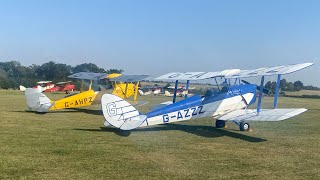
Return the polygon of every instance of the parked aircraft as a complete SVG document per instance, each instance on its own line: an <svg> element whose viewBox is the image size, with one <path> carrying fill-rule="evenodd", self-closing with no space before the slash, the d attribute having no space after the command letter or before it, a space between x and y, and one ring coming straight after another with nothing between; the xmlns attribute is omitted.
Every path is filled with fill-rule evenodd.
<svg viewBox="0 0 320 180"><path fill-rule="evenodd" d="M250 70L230 69L218 72L192 72L180 73L176 72L167 74L157 78L157 80L175 80L175 91L172 103L167 103L162 106L158 106L146 114L142 114L126 101L112 94L103 94L101 101L103 114L105 118L105 126L111 125L124 131L129 131L139 127L143 127L183 121L205 117L213 117L216 121L216 127L221 128L225 127L227 121L231 121L238 125L241 131L247 131L251 128L249 122L254 121L281 121L296 116L308 110L304 108L292 108L278 109L277 106L281 76L287 74L300 70L313 65L313 62L293 65L279 66L268 68L261 68ZM178 89L178 80L187 81L186 89L188 90L190 80L191 81L211 79L217 81L217 79L225 79L228 83L228 87L224 88L220 88L217 82L218 90L204 96L196 95L189 97L188 96L183 100L176 102L176 93ZM274 98L273 109L262 109L261 105L264 89L264 83L265 77L277 75L277 84ZM260 85L246 83L242 85L241 79L260 76ZM257 101L257 105L256 109L249 109L248 107Z"/></svg>
<svg viewBox="0 0 320 180"><path fill-rule="evenodd" d="M67 93L68 94L73 91L74 91L74 85L71 84L71 81L63 82L59 82L55 84L50 81L39 81L36 86L32 87L35 89L37 89L42 92L50 92L63 91ZM21 91L25 91L26 88L24 86L20 85L20 87L19 87Z"/></svg>
<svg viewBox="0 0 320 180"><path fill-rule="evenodd" d="M82 91L80 93L72 95L62 99L55 101L50 100L47 96L43 94L41 90L37 88L25 88L25 94L27 103L29 110L34 111L41 113L44 113L52 110L56 110L70 108L75 108L84 106L88 106L94 104L100 104L100 101L102 94L106 93L106 90L104 89L100 91L94 91L92 88L92 84L94 80L99 80L107 78L113 85L113 94L122 98L127 99L133 96L134 101L137 105L141 105L136 100L139 81L144 79L148 77L147 75L119 75L111 74L93 73L84 72L80 73L76 73L67 77L81 79L82 83L81 87ZM83 91L83 86L84 80L89 80L90 84L87 91Z"/></svg>

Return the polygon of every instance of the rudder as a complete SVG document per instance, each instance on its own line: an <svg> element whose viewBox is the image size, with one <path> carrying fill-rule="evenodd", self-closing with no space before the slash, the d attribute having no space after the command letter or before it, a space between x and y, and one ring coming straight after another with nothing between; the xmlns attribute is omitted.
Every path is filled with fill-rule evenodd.
<svg viewBox="0 0 320 180"><path fill-rule="evenodd" d="M25 91L25 95L27 103L29 110L33 111L42 112L40 113L47 112L48 112L50 108L53 104L49 98L42 93L37 89L31 88L26 88Z"/></svg>
<svg viewBox="0 0 320 180"><path fill-rule="evenodd" d="M110 124L115 127L119 128L123 130L131 130L136 128L140 126L147 118L148 117L144 115L140 115L140 113L130 104L126 101L117 96L110 94L104 94L101 99L101 104L104 117L106 121L104 124Z"/></svg>

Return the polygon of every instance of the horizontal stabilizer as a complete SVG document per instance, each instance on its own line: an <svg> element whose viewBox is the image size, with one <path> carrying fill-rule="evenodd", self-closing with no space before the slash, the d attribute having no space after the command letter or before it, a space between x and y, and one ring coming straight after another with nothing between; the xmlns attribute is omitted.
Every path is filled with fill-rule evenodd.
<svg viewBox="0 0 320 180"><path fill-rule="evenodd" d="M227 120L236 121L279 121L287 119L296 116L308 110L304 108L299 108L301 109L262 109L259 113L254 109L246 109L248 110L243 109L234 111L220 117L218 120L222 120L227 121Z"/></svg>
<svg viewBox="0 0 320 180"><path fill-rule="evenodd" d="M138 116L137 116L127 119L120 127L121 130L131 130L136 128L140 126L147 118L148 117L144 115L140 115Z"/></svg>

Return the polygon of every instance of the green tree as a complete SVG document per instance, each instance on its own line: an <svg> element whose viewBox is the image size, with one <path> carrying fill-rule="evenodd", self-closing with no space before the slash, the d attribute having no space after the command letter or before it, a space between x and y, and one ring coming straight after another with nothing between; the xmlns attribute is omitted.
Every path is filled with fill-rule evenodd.
<svg viewBox="0 0 320 180"><path fill-rule="evenodd" d="M72 69L72 73L85 72L103 73L107 73L107 71L105 69L101 68L99 68L96 64L90 63L85 63L78 65L73 68Z"/></svg>
<svg viewBox="0 0 320 180"><path fill-rule="evenodd" d="M283 91L285 91L287 87L287 83L286 79L281 79L280 82L280 89Z"/></svg>
<svg viewBox="0 0 320 180"><path fill-rule="evenodd" d="M41 66L35 67L35 73L38 75L36 76L42 80L50 80L55 81L55 80L59 81L63 81L67 80L67 76L71 74L71 69L72 69L70 65L63 64L59 63L56 63L52 61L50 61L50 62L42 64Z"/></svg>
<svg viewBox="0 0 320 180"><path fill-rule="evenodd" d="M269 90L273 89L272 88L272 82L270 81L268 81L265 85L264 87Z"/></svg>
<svg viewBox="0 0 320 180"><path fill-rule="evenodd" d="M294 91L294 86L292 82L289 82L287 85L287 86L286 90L289 91Z"/></svg>
<svg viewBox="0 0 320 180"><path fill-rule="evenodd" d="M292 84L294 85L294 89L295 91L299 91L302 90L303 86L303 83L300 81L296 81Z"/></svg>
<svg viewBox="0 0 320 180"><path fill-rule="evenodd" d="M110 69L106 71L109 75L110 74L115 73L120 74L124 72L122 69Z"/></svg>

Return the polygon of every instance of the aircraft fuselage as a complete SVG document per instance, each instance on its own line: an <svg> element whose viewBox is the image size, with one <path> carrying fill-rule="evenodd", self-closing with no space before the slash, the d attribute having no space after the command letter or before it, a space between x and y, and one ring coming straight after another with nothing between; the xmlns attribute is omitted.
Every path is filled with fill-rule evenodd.
<svg viewBox="0 0 320 180"><path fill-rule="evenodd" d="M150 112L146 114L147 118L141 125L140 127L161 124L170 123L205 117L216 117L238 109L242 109L254 103L256 99L256 85L249 84L245 85L237 85L231 86L224 92L214 92L208 95L202 97L198 95L193 96L175 103Z"/></svg>

